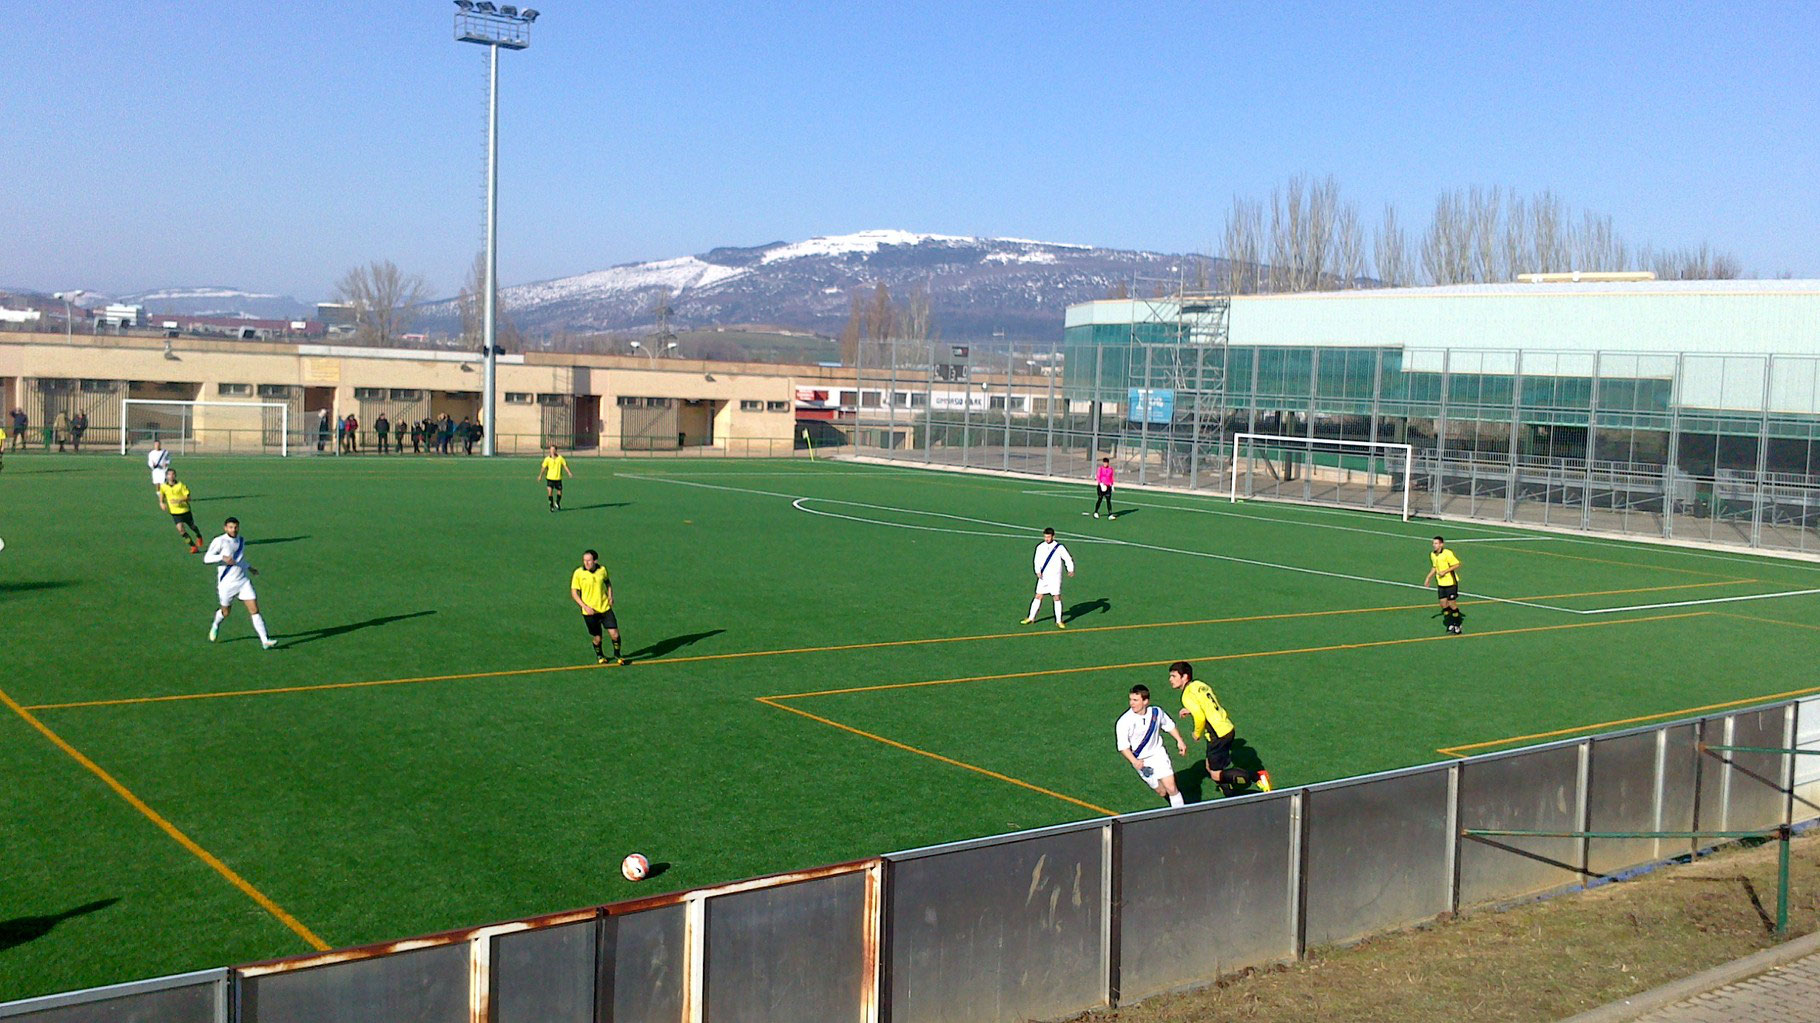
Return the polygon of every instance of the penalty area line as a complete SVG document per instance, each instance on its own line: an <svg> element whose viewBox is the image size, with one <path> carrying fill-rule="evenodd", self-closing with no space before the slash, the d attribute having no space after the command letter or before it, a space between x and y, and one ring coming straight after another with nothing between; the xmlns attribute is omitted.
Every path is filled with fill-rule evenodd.
<svg viewBox="0 0 1820 1023"><path fill-rule="evenodd" d="M758 703L795 714L816 722L895 748L1004 782L1068 803L1103 816L1117 816L1116 811L998 772L900 742L797 708L775 702L776 697L754 697Z"/></svg>
<svg viewBox="0 0 1820 1023"><path fill-rule="evenodd" d="M54 745L99 779L118 796L182 847L226 880L317 951L326 951L332 947L291 914L147 804L108 772L45 725L4 691L0 689L0 701Z"/></svg>

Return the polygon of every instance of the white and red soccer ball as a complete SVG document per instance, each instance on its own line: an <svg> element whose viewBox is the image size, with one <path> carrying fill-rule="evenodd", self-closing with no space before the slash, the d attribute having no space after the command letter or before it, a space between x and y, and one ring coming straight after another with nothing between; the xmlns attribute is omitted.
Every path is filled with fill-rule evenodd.
<svg viewBox="0 0 1820 1023"><path fill-rule="evenodd" d="M633 853L625 857L621 865L621 873L627 880L635 882L640 881L648 876L650 869L649 861L643 854Z"/></svg>

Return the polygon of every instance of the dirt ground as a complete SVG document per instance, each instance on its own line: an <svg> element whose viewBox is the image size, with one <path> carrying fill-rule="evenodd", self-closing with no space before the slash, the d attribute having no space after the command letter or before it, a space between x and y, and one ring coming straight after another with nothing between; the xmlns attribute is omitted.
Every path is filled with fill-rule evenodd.
<svg viewBox="0 0 1820 1023"><path fill-rule="evenodd" d="M1301 963L1253 971L1205 988L1077 1017L1092 1023L1285 1023L1308 1020L1419 1023L1462 1020L1550 1023L1775 945L1777 851L1774 842L1726 849L1706 858L1582 892L1503 908L1485 908L1344 948L1316 949ZM1791 849L1790 939L1813 931L1820 925L1820 834L1796 838Z"/></svg>

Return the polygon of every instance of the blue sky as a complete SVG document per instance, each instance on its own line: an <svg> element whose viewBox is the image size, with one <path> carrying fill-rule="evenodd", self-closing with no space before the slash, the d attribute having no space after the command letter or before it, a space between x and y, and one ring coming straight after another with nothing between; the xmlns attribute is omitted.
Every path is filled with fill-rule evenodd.
<svg viewBox="0 0 1820 1023"><path fill-rule="evenodd" d="M552 0L535 26L531 50L502 55L501 280L511 284L709 249L884 227L1182 251L1214 250L1232 195L1263 196L1293 173L1333 174L1372 224L1385 201L1420 224L1440 189L1475 184L1554 189L1573 205L1609 214L1632 245L1716 245L1756 273L1820 277L1818 3L1691 4L903 3L641 4ZM170 285L222 284L324 299L347 266L386 257L451 293L481 242L484 176L485 49L452 41L453 4L440 0L345 4L122 2L13 5L0 103L0 285L123 291Z"/></svg>

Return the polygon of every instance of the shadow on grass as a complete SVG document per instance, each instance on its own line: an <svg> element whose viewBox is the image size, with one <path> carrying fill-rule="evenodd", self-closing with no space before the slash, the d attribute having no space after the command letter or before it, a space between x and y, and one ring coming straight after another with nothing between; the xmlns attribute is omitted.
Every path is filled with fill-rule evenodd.
<svg viewBox="0 0 1820 1023"><path fill-rule="evenodd" d="M425 609L410 613L382 616L361 621L278 636L281 648L287 648L324 639L330 639L368 628L383 626L391 623L437 614L434 609Z"/></svg>
<svg viewBox="0 0 1820 1023"><path fill-rule="evenodd" d="M1223 797L1218 787L1213 783L1203 759L1190 766L1179 770L1175 776L1177 786L1184 796L1186 802L1194 803ZM1265 769L1258 752L1242 738L1235 738L1230 752L1231 766L1254 777ZM1188 725L1183 724L1185 736Z"/></svg>
<svg viewBox="0 0 1820 1023"><path fill-rule="evenodd" d="M258 499L266 496L262 494L237 494L235 495L222 495L199 497L192 497L191 504L200 503Z"/></svg>
<svg viewBox="0 0 1820 1023"><path fill-rule="evenodd" d="M680 635L661 640L625 655L628 662L661 658L702 640L724 633L725 629L714 629L707 631Z"/></svg>
<svg viewBox="0 0 1820 1023"><path fill-rule="evenodd" d="M1143 508L1133 506L1121 509L1117 509L1109 514L1119 517L1129 517L1138 514Z"/></svg>
<svg viewBox="0 0 1820 1023"><path fill-rule="evenodd" d="M603 509L618 508L630 506L633 502L604 502L578 506L563 506L562 511L577 511Z"/></svg>
<svg viewBox="0 0 1820 1023"><path fill-rule="evenodd" d="M0 921L0 952L21 945L48 935L60 922L108 908L118 902L118 898L106 898L87 903L53 915L27 916Z"/></svg>
<svg viewBox="0 0 1820 1023"><path fill-rule="evenodd" d="M247 541L247 546L279 544L287 543L310 539L312 535L305 534L301 535L262 538Z"/></svg>
<svg viewBox="0 0 1820 1023"><path fill-rule="evenodd" d="M0 584L0 597L18 593L52 590L66 588L77 585L76 580L33 580L35 581L11 582Z"/></svg>
<svg viewBox="0 0 1820 1023"><path fill-rule="evenodd" d="M1071 622L1090 613L1108 613L1113 606L1107 598L1097 598L1092 600L1075 603L1066 609L1064 613L1064 622Z"/></svg>

